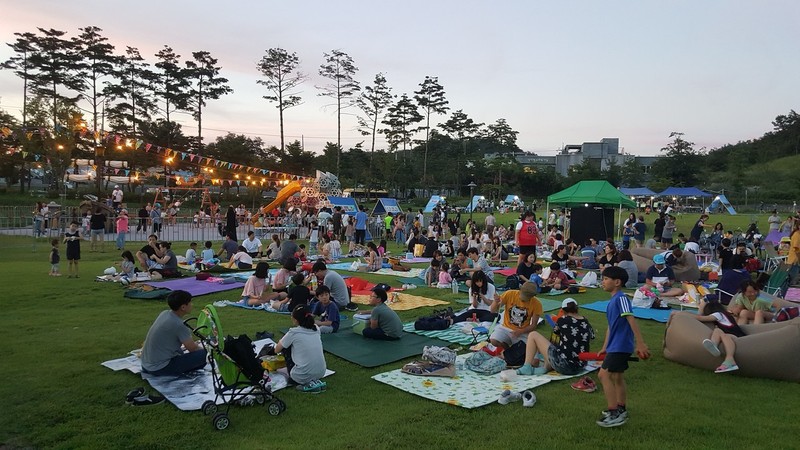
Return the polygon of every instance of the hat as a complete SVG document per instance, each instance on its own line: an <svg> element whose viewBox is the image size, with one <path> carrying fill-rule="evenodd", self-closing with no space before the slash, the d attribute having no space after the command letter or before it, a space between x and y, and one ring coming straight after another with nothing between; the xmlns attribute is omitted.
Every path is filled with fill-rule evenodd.
<svg viewBox="0 0 800 450"><path fill-rule="evenodd" d="M157 202L154 205L155 208L161 208L161 204Z"/></svg>
<svg viewBox="0 0 800 450"><path fill-rule="evenodd" d="M119 189L119 185L115 185L115 189Z"/></svg>
<svg viewBox="0 0 800 450"><path fill-rule="evenodd" d="M662 254L658 254L653 257L653 262L656 264L665 264L665 256Z"/></svg>
<svg viewBox="0 0 800 450"><path fill-rule="evenodd" d="M382 289L387 292L391 290L391 286L387 285L389 284L382 283L378 283L370 290L373 291L377 289Z"/></svg>
<svg viewBox="0 0 800 450"><path fill-rule="evenodd" d="M562 310L563 309L569 307L569 305L574 304L577 306L577 301L572 298L567 298L565 299L564 299L561 305Z"/></svg>
<svg viewBox="0 0 800 450"><path fill-rule="evenodd" d="M125 209L121 209L120 212L120 214L128 214L127 210Z"/></svg>
<svg viewBox="0 0 800 450"><path fill-rule="evenodd" d="M524 282L520 288L520 297L522 301L527 302L538 293L538 288L536 284L531 282Z"/></svg>

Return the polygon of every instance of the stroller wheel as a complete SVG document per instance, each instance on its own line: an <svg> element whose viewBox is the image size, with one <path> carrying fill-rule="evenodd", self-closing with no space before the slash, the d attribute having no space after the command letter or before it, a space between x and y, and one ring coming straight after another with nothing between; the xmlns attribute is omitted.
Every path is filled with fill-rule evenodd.
<svg viewBox="0 0 800 450"><path fill-rule="evenodd" d="M212 420L212 423L216 430L222 430L226 429L229 425L230 421L226 413L222 412L215 415Z"/></svg>
<svg viewBox="0 0 800 450"><path fill-rule="evenodd" d="M202 413L205 415L211 415L216 413L218 409L216 404L212 401L208 400L203 403L203 404L201 408Z"/></svg>
<svg viewBox="0 0 800 450"><path fill-rule="evenodd" d="M255 394L255 400L258 405L264 405L266 401L266 394Z"/></svg>
<svg viewBox="0 0 800 450"><path fill-rule="evenodd" d="M276 398L275 401L277 403L280 405L281 411L285 411L286 409L286 404L281 400Z"/></svg>
<svg viewBox="0 0 800 450"><path fill-rule="evenodd" d="M274 400L276 401L271 402L267 407L269 414L274 416L278 416L283 410L280 403L279 404L279 400Z"/></svg>

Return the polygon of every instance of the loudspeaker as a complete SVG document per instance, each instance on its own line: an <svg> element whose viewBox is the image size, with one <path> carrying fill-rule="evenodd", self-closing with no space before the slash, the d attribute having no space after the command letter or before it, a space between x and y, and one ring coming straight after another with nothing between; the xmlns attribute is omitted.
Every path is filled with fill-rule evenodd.
<svg viewBox="0 0 800 450"><path fill-rule="evenodd" d="M570 212L570 237L576 243L581 246L585 243L588 238L593 238L598 241L602 241L609 237L614 237L614 210L609 208L595 207L580 207L578 208L572 208Z"/></svg>

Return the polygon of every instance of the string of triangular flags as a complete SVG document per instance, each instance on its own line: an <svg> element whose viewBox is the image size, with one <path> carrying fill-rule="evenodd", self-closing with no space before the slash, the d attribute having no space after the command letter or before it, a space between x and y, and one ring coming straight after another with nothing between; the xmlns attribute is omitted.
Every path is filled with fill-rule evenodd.
<svg viewBox="0 0 800 450"><path fill-rule="evenodd" d="M190 163L200 166L221 168L227 170L244 172L247 179L241 180L236 174L234 179L211 178L212 184L235 186L252 186L256 185L267 186L278 186L292 180L304 182L312 182L313 178L249 166L202 156L189 152L181 151L144 142L143 140L126 138L122 135L106 132L91 132L86 128L80 128L80 134L83 138L88 134L92 134L96 141L114 142L117 146L125 145L126 147L175 158L179 156L183 162L188 158ZM15 137L22 133L30 140L35 132L29 130L12 130L7 127L1 127L0 132L4 138ZM135 172L125 169L110 169L117 175L130 176L136 179L140 176L148 176L149 173ZM208 179L201 174L195 177L181 176L175 175L176 181L189 183ZM15 150L21 153L24 159L30 155L37 162L44 158L49 165L51 160L46 156L25 151ZM48 128L36 128L36 132L47 137L54 137ZM157 180L167 175L155 174ZM11 149L6 153L14 155L15 149ZM97 167L93 164L92 168L96 171ZM250 173L258 178L253 179Z"/></svg>

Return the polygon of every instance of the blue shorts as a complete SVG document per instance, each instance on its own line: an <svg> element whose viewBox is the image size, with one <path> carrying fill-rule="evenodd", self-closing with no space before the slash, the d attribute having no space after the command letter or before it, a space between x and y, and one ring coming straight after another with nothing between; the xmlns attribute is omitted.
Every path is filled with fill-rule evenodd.
<svg viewBox="0 0 800 450"><path fill-rule="evenodd" d="M90 232L92 236L94 236L101 235L105 233L105 230L103 229L91 229Z"/></svg>

